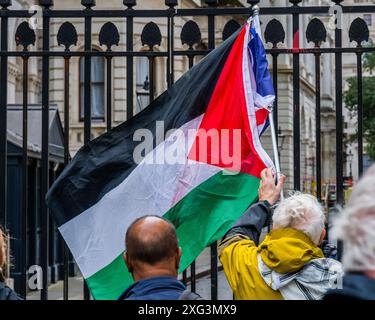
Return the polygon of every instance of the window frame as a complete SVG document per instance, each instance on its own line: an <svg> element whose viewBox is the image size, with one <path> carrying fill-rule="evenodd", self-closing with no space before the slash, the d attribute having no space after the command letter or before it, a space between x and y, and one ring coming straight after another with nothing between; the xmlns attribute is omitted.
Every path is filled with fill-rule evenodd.
<svg viewBox="0 0 375 320"><path fill-rule="evenodd" d="M141 87L144 83L139 83L137 82L138 72L139 63L140 59L145 59L143 60L147 62L147 73L145 82L147 78L149 82L149 85L151 85L151 81L149 71L149 60L147 56L139 56L135 62L135 91L136 105L139 110L137 111L139 112L146 108L149 105L150 101L149 97L150 95L150 88L149 90L145 90ZM138 97L140 97L141 96L147 96L148 98L148 104L145 106L140 106L139 103ZM155 71L154 72L154 78L155 76ZM154 64L154 68L155 70L155 65Z"/></svg>
<svg viewBox="0 0 375 320"><path fill-rule="evenodd" d="M100 56L95 56L103 59L103 81L97 81L93 82L91 78L91 91L92 93L93 86L98 84L103 86L103 116L101 117L94 117L92 114L92 104L91 107L91 119L92 121L101 122L105 122L106 120L106 107L107 107L105 102L106 90L105 84L106 70L106 65L104 57ZM84 83L86 82L81 82L81 62L85 57L83 56L79 58L78 68L78 72L79 82L78 80L79 101L78 116L79 122L84 122L85 119L84 114L84 104L82 104L82 98L84 95ZM93 51L99 52L100 50L94 48ZM81 86L83 86L82 91L81 90Z"/></svg>
<svg viewBox="0 0 375 320"><path fill-rule="evenodd" d="M366 23L368 27L371 27L373 23L373 19L371 18L373 18L371 13L364 13L363 15L363 19Z"/></svg>

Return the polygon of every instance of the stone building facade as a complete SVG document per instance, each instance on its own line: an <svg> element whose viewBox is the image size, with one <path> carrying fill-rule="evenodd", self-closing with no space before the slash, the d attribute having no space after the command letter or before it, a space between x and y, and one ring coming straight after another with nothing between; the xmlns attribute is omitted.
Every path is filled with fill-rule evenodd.
<svg viewBox="0 0 375 320"><path fill-rule="evenodd" d="M336 165L337 157L341 157L344 165L344 176L352 175L354 180L358 180L358 150L357 143L346 143L348 136L355 134L357 127L357 117L350 114L344 104L343 108L344 144L344 155L336 155L336 143L335 60L335 54L321 54L321 128L322 184L336 183ZM301 129L300 133L301 153L301 186L304 191L314 193L316 181L316 138L315 127L316 123L315 104L315 67L314 54L300 54L300 88L301 92L300 99L300 119ZM279 124L281 135L279 139L281 169L288 177L290 189L293 178L293 83L292 54L288 55L280 55L278 62L279 78L279 101L278 105L279 113ZM318 18L323 22L327 30L327 37L326 42L322 44L323 48L335 47L334 17L327 14L316 16L304 16L300 18L300 47L305 48L314 46L307 42L305 34L306 29L311 19ZM357 43L349 43L349 29L353 20L359 17L365 20L370 30L370 44L375 38L375 15L370 13L346 14L341 15L343 47L355 47ZM343 54L343 93L348 89L346 79L357 74L356 54ZM292 17L278 16L277 19L282 23L286 33L286 40L284 45L292 49ZM333 6L332 0L306 0L300 5L307 6ZM261 1L261 6L286 6L290 5L288 0ZM345 5L354 4L358 5L373 4L372 0L353 0L345 2ZM263 16L262 21L264 27L273 17ZM270 138L265 135L264 143L270 151ZM367 160L366 153L363 157ZM272 71L272 60L270 64Z"/></svg>
<svg viewBox="0 0 375 320"><path fill-rule="evenodd" d="M315 103L315 59L313 54L300 54L300 156L301 178L300 183L302 191L314 193L316 182L316 137L315 128L316 124ZM279 55L278 62L278 91L279 133L279 143L281 170L287 177L287 189L293 189L293 159L294 155L293 146L293 54ZM334 82L334 55L322 55L321 62L321 111L322 175L322 183L334 182L335 176L335 132L334 95L335 91ZM264 28L270 20L275 18L281 22L286 34L285 44L279 44L279 48L293 48L293 28L291 16L279 16L275 17L261 16ZM299 43L301 48L313 47L313 43L308 43L305 34L308 24L315 16L302 15L300 19ZM285 7L291 4L286 0L263 1L261 6L274 6ZM327 28L327 40L321 47L334 47L334 31ZM327 5L331 1L325 0L317 1L304 1L301 5ZM264 143L269 151L272 146L269 134L264 136ZM327 27L330 18L327 11L327 16L318 16ZM270 66L272 73L272 60L269 60ZM267 47L272 47L269 43Z"/></svg>
<svg viewBox="0 0 375 320"><path fill-rule="evenodd" d="M83 143L83 102L82 80L83 58L71 58L70 90L71 122L70 138L72 155L76 152ZM104 58L92 58L95 66L92 71L93 82L96 78L100 84L101 88L92 87L93 93L92 106L93 110L92 137L94 138L106 131L105 114L105 90L104 79L106 72ZM127 109L126 92L126 58L116 56L113 60L112 80L113 86L113 113L112 118L114 127L126 120ZM144 88L145 81L149 80L148 61L147 57L134 57L134 114L146 107L149 101ZM134 18L134 51L148 50L141 45L141 34L144 27L148 22L153 21L159 26L162 36L161 45L156 47L156 51L167 52L167 19L163 18ZM51 101L63 107L63 59L53 59L51 63ZM163 56L155 59L155 72L154 76L155 88L155 97L167 89L167 80L166 76L167 60ZM174 36L175 50L182 50L187 49L181 45L180 35L182 26L192 17L175 17ZM93 19L92 42L94 50L102 51L106 48L99 45L99 35L100 29L107 19ZM126 25L124 20L119 19L110 20L116 25L120 33L120 45L113 50L126 51ZM188 61L186 57L176 56L174 60L175 80L188 70ZM163 0L144 0L137 2L136 9L155 9L166 8ZM78 43L74 50L83 50L84 42L84 28L83 19L75 19L71 21L76 27L78 34ZM55 1L54 9L63 9L67 8L78 9L82 8L79 1L71 0ZM96 9L125 9L121 1L97 1ZM202 47L207 41L207 22L203 18L195 20L201 28L202 36ZM199 6L201 1L184 0L179 2L180 8L193 8ZM65 21L62 19L55 19L52 23L51 39L55 39L59 26ZM231 17L224 17L217 20L216 27L219 33L225 24ZM53 40L53 50L61 50Z"/></svg>
<svg viewBox="0 0 375 320"><path fill-rule="evenodd" d="M345 151L345 174L348 176L353 176L355 181L359 179L358 166L358 145L356 141L354 142L349 141L345 146L344 153ZM375 37L375 14L367 13L361 14L350 14L343 22L343 32L347 34L350 27L350 22L358 17L362 18L366 23L369 29L369 43L364 45L374 45ZM344 117L346 141L357 132L358 124L358 119L356 114L352 114L346 109L344 109ZM357 77L357 58L356 54L347 54L345 57L345 62L343 72L343 76L344 80L353 77ZM373 0L350 0L348 3L367 5L375 4ZM364 149L364 171L370 164L371 162ZM345 42L343 46L349 46L354 47L357 45L355 42L349 43L349 37L344 37ZM369 72L363 68L363 76L370 76ZM344 83L344 91L348 89L348 85L346 81Z"/></svg>

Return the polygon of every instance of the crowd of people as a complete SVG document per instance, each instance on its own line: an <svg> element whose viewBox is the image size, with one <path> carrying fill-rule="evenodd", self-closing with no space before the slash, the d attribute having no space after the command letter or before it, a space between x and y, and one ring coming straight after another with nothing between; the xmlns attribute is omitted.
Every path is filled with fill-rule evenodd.
<svg viewBox="0 0 375 320"><path fill-rule="evenodd" d="M259 193L259 201L250 207L225 235L219 244L219 257L235 299L250 300L318 300L348 299L375 300L375 164L366 173L354 188L348 203L333 224L332 236L343 243L342 262L325 255L327 251L322 249L326 233L326 216L322 207L316 198L308 194L296 193L280 201L280 196L285 180L283 175L276 184L271 169L266 169L262 172ZM186 287L178 278L181 254L175 228L169 221L157 216L145 216L133 222L128 229L125 237L126 251L124 255L125 263L135 282L120 295L119 300L203 300L198 294L190 291ZM2 230L0 236L0 300L19 299L16 293L6 286L3 272L6 262L6 238ZM266 226L272 226L272 230L261 241L262 231Z"/></svg>

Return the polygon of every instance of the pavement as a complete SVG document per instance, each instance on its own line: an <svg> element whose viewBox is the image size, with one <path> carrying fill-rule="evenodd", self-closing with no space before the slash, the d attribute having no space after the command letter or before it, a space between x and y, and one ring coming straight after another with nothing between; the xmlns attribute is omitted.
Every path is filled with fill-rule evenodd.
<svg viewBox="0 0 375 320"><path fill-rule="evenodd" d="M83 278L79 276L80 277L73 277L69 278L68 284L69 300L83 300ZM48 293L48 300L63 300L63 281L60 281L55 284L49 286ZM40 300L40 291L34 291L29 293L26 300Z"/></svg>
<svg viewBox="0 0 375 320"><path fill-rule="evenodd" d="M205 299L210 300L211 294L211 289L210 268L211 264L210 257L210 249L208 248L196 259L196 274L197 278L196 283L196 292L201 295ZM83 300L83 278L80 276L69 278L68 286L69 300ZM223 271L218 271L218 296L219 300L233 300L232 292L226 279ZM63 282L59 281L49 287L48 294L49 300L63 300ZM29 300L40 300L40 291L29 292L27 299ZM190 272L188 270L188 277L190 276ZM190 288L190 284L188 282L188 288Z"/></svg>
<svg viewBox="0 0 375 320"><path fill-rule="evenodd" d="M223 271L219 271L218 274L218 300L233 300L233 293L228 283L224 273ZM196 292L201 295L204 299L209 300L211 299L211 280L209 275L204 277L196 280Z"/></svg>

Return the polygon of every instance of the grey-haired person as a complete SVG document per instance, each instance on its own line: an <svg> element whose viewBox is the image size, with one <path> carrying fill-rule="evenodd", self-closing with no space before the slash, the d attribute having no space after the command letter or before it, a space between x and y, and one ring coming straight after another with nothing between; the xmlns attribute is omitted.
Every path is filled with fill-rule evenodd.
<svg viewBox="0 0 375 320"><path fill-rule="evenodd" d="M338 299L375 300L375 165L373 165L353 189L348 204L339 217L334 222L332 233L333 237L343 240L343 253L342 262L345 273L341 286L334 290L328 291L325 297L326 300Z"/></svg>

